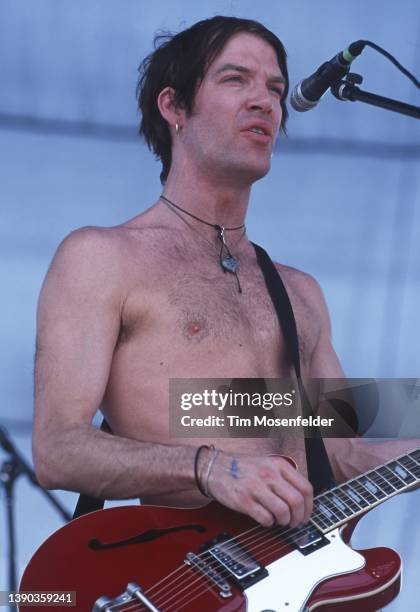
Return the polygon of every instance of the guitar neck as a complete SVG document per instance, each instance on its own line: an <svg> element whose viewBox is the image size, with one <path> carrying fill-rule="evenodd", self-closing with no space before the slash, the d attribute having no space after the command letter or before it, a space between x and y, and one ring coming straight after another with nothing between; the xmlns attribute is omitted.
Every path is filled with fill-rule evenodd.
<svg viewBox="0 0 420 612"><path fill-rule="evenodd" d="M366 512L390 498L420 483L420 447L392 460L315 497L313 514L310 521L325 534L333 529Z"/></svg>

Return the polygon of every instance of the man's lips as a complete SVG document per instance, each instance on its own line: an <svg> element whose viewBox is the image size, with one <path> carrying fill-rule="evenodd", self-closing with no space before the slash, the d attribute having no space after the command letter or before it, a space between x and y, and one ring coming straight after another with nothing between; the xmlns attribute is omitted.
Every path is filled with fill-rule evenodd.
<svg viewBox="0 0 420 612"><path fill-rule="evenodd" d="M241 130L241 132L249 137L255 142L262 144L271 144L273 140L273 126L266 122L255 121L244 126Z"/></svg>
<svg viewBox="0 0 420 612"><path fill-rule="evenodd" d="M261 135L268 136L272 139L273 133L273 127L271 123L260 121L256 121L247 124L240 130L243 131L250 132Z"/></svg>
<svg viewBox="0 0 420 612"><path fill-rule="evenodd" d="M249 130L241 130L241 133L245 135L254 141L259 143L262 144L270 144L272 143L272 139L271 135L264 133L258 132L251 129L247 129Z"/></svg>

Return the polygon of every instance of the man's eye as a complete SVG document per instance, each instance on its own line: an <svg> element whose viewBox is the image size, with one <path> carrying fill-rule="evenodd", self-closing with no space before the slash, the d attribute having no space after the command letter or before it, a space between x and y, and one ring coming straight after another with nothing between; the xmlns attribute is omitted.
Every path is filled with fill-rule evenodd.
<svg viewBox="0 0 420 612"><path fill-rule="evenodd" d="M276 93L279 97L280 98L282 97L284 92L283 90L276 87L271 87L271 90Z"/></svg>
<svg viewBox="0 0 420 612"><path fill-rule="evenodd" d="M234 76L231 76L226 78L225 81L233 81L242 82L243 79L242 76L238 75Z"/></svg>

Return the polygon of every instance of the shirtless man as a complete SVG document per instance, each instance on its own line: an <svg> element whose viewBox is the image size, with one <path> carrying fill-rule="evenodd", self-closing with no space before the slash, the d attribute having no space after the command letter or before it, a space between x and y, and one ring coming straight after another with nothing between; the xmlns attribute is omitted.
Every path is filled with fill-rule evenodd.
<svg viewBox="0 0 420 612"><path fill-rule="evenodd" d="M58 248L44 284L39 302L36 372L36 409L34 429L34 456L38 479L43 486L78 491L106 500L139 496L143 503L186 506L201 505L207 501L197 487L193 473L197 446L211 442L207 439L172 440L169 434L169 378L281 378L294 374L253 247L241 228L225 231L229 250L240 263L238 277L222 270L219 259L220 239L212 224L230 228L243 227L252 184L267 174L277 134L286 122L285 99L288 87L285 53L279 40L261 25L244 20L218 17L195 25L161 46L146 64L139 90L143 134L162 162L163 196L198 219L160 199L145 212L114 228L87 227L70 234ZM269 438L220 439L208 483L209 494L222 504L245 513L267 527L273 523L296 525L310 518L313 487L308 483L303 439L294 444ZM292 302L298 328L304 377L343 377L343 373L331 344L329 319L320 288L313 278L292 268L277 265ZM357 447L360 441L328 440L327 446L335 477L340 481L385 460L387 452ZM115 436L96 430L90 422L100 404ZM197 466L200 483L213 456L211 449L202 449ZM228 467L235 458L239 477L233 480ZM292 455L299 467L296 471L281 455Z"/></svg>

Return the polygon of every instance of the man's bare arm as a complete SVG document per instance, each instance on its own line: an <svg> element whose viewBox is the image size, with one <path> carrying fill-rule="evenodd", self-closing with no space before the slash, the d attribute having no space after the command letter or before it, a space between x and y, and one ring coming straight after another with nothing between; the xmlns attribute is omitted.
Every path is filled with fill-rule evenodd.
<svg viewBox="0 0 420 612"><path fill-rule="evenodd" d="M335 478L338 483L344 482L352 478L413 449L420 446L420 440L411 439L399 440L390 440L374 442L357 437L352 436L350 430L348 430L349 437L335 438L324 438L325 445L328 453ZM318 341L312 356L311 365L311 377L344 379L344 373L332 345L330 320L326 304L321 291L317 283L313 280L312 287L312 293L321 321L321 326ZM345 436L345 425L343 432Z"/></svg>
<svg viewBox="0 0 420 612"><path fill-rule="evenodd" d="M39 303L36 365L35 410L33 445L37 475L41 483L48 488L61 488L80 491L97 497L118 498L136 497L142 491L149 492L193 489L193 467L194 449L185 447L166 447L162 445L153 445L109 435L93 428L91 422L105 391L113 353L119 333L121 313L125 296L119 280L122 276L118 257L112 250L116 248L105 234L106 230L84 229L69 236L60 247L52 263L42 290Z"/></svg>
<svg viewBox="0 0 420 612"><path fill-rule="evenodd" d="M420 447L420 440L416 439L389 440L383 441L373 441L360 438L346 439L329 438L331 439L324 439L337 482L342 483L356 476L380 465L410 451Z"/></svg>

